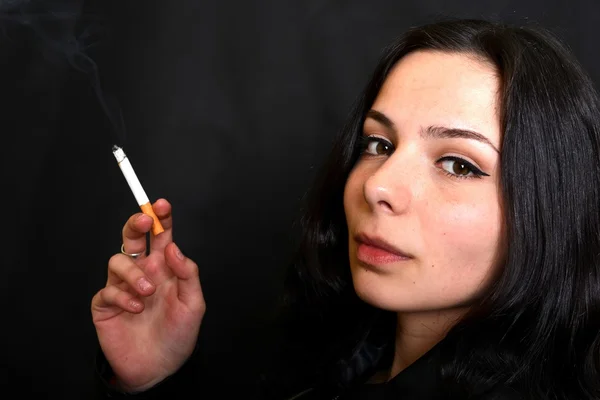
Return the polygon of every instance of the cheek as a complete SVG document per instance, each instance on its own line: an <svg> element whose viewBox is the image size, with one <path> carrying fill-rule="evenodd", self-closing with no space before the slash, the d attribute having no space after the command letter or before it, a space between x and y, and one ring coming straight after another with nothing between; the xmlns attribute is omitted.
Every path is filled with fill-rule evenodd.
<svg viewBox="0 0 600 400"><path fill-rule="evenodd" d="M501 212L494 199L488 199L479 203L455 204L449 203L436 205L437 212L431 214L436 216L425 222L429 232L428 248L439 249L437 257L443 256L448 261L460 262L456 265L470 266L487 265L495 258L501 232Z"/></svg>

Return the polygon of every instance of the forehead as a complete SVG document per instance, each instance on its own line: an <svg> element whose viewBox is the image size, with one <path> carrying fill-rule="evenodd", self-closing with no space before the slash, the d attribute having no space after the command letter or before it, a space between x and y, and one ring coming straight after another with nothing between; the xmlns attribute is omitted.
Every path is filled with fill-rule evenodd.
<svg viewBox="0 0 600 400"><path fill-rule="evenodd" d="M430 125L439 125L472 130L482 133L493 143L499 146L500 139L499 106L500 81L494 68L491 64L478 60L474 56L462 53L451 53L428 51L417 51L402 58L393 68L386 79L374 103L372 108L385 114L401 129L411 130Z"/></svg>

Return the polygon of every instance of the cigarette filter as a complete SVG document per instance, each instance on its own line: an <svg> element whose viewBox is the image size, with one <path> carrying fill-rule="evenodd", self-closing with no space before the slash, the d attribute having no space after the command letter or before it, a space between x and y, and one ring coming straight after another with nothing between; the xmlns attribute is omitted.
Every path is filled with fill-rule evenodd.
<svg viewBox="0 0 600 400"><path fill-rule="evenodd" d="M122 148L115 145L112 150L115 157L126 180L135 198L143 213L153 218L153 222L151 230L154 235L157 235L165 230L154 212L151 204L138 178L134 171L128 158Z"/></svg>

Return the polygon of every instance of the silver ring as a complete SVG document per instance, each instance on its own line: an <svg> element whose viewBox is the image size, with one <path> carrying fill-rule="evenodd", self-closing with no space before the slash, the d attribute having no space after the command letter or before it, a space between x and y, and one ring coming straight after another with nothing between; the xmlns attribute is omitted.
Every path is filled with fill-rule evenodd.
<svg viewBox="0 0 600 400"><path fill-rule="evenodd" d="M122 244L121 247L120 251L121 253L134 259L135 259L143 255L145 255L145 250L144 252L136 253L129 253L125 252L124 248L124 244Z"/></svg>

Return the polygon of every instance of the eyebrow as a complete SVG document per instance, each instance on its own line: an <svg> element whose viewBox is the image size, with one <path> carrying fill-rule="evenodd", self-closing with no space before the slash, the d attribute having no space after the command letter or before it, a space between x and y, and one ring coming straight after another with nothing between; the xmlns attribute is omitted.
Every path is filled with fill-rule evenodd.
<svg viewBox="0 0 600 400"><path fill-rule="evenodd" d="M496 152L500 153L498 149L483 135L477 132L469 130L439 126L430 126L425 129L422 129L420 133L422 137L444 139L453 138L460 138L474 140L484 143L492 147ZM378 111L371 109L366 113L366 118L370 118L378 122L383 125L388 129L396 132L396 126L386 115Z"/></svg>

